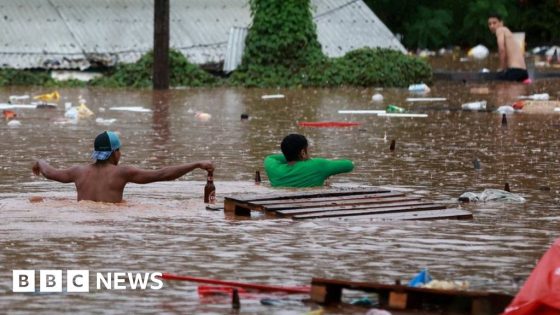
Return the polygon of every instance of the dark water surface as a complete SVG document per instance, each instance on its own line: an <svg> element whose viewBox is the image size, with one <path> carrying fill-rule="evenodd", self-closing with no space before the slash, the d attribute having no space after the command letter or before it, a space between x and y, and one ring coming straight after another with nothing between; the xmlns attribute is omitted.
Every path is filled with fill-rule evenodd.
<svg viewBox="0 0 560 315"><path fill-rule="evenodd" d="M501 115L494 112L460 112L461 103L487 99L490 109L510 103L520 95L548 92L554 101L560 96L560 81L537 81L531 85L435 83L427 97L447 97L446 102L414 103L404 101L413 96L404 89L351 88L270 90L221 88L213 89L179 89L161 92L131 90L63 89L57 110L17 109L20 127L9 127L1 121L0 184L0 308L9 313L147 313L216 314L231 313L227 298L222 301L198 299L195 283L166 283L162 290L103 290L86 293L28 294L12 292L12 269L86 269L92 272L168 272L194 276L265 284L308 285L312 276L392 283L397 278L407 281L422 267L428 267L435 280L468 280L472 289L516 293L520 280L526 278L539 258L559 234L560 208L559 144L560 113L528 114L509 114L507 129L501 126ZM333 177L329 183L340 186L374 185L406 190L440 202L454 203L461 192L503 187L507 181L513 191L528 199L525 204L483 203L463 206L474 213L473 221L390 222L358 221L227 220L221 212L205 211L202 196L205 174L198 170L176 181L126 187L124 206L75 201L74 186L34 177L29 169L34 158L44 158L58 168L88 162L94 136L105 129L120 131L123 144L121 163L151 168L209 158L218 166L215 175L218 199L228 194L272 191L265 185L253 185L254 171L262 168L263 157L278 150L281 137L292 132L304 133L311 142L311 155L330 158L345 157L356 162L354 172ZM372 115L338 115L338 109L381 109L392 103L418 113L427 113L429 118L389 118ZM313 307L308 305L269 307L260 305L258 299L242 299L242 314L303 314ZM80 94L97 116L74 124L56 124L64 115L64 102L77 103ZM297 121L358 121L362 126L349 128L298 128ZM13 88L0 90L0 102L7 102L9 95L42 93L45 89ZM147 113L109 110L114 106L141 106L153 110ZM114 124L105 127L94 122L97 117L118 119ZM213 115L208 122L196 120L196 110ZM286 94L284 99L261 100L262 94ZM385 96L384 103L372 103L371 96L378 92ZM473 94L470 89L489 87L489 94ZM396 139L396 153L388 151L390 139ZM44 196L44 202L30 203L29 197ZM472 160L481 160L482 170L474 170ZM336 308L327 314L356 312ZM250 121L240 121L241 113L250 114Z"/></svg>

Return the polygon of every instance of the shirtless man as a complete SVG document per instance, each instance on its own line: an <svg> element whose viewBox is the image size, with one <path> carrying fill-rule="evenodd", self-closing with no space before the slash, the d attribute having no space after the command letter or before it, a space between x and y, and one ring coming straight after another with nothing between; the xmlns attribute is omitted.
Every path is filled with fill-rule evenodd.
<svg viewBox="0 0 560 315"><path fill-rule="evenodd" d="M106 130L95 138L92 157L96 162L88 165L76 166L60 170L53 167L43 160L37 160L32 169L35 175L42 175L49 179L64 183L75 183L78 195L77 200L86 200L116 203L121 202L125 185L129 182L140 184L144 184L159 181L166 181L173 180L197 168L213 172L214 167L211 161L200 161L192 163L166 167L156 170L145 170L130 166L117 165L121 156L120 149L121 143L117 134Z"/></svg>
<svg viewBox="0 0 560 315"><path fill-rule="evenodd" d="M497 14L490 14L488 20L488 26L491 32L496 35L499 53L500 63L500 71L503 71L499 78L501 79L511 81L517 81L521 82L527 79L528 75L525 62L520 43L514 38L512 33L503 23L501 16Z"/></svg>

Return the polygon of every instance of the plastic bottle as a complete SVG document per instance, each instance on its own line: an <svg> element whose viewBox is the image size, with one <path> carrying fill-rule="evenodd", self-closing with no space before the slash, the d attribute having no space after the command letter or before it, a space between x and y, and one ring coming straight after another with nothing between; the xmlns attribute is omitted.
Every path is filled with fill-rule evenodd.
<svg viewBox="0 0 560 315"><path fill-rule="evenodd" d="M204 202L210 204L215 204L216 200L215 195L215 186L213 182L213 173L212 171L208 171L207 178L207 182L204 189Z"/></svg>
<svg viewBox="0 0 560 315"><path fill-rule="evenodd" d="M426 84L422 83L420 84L415 84L409 85L409 86L408 90L411 92L420 92L429 91L429 87Z"/></svg>
<svg viewBox="0 0 560 315"><path fill-rule="evenodd" d="M405 111L405 109L397 106L393 104L387 105L386 112L391 113L404 113Z"/></svg>
<svg viewBox="0 0 560 315"><path fill-rule="evenodd" d="M463 104L462 105L462 109L465 110L478 111L482 110L486 110L487 102L485 101L478 101L476 102L471 102Z"/></svg>
<svg viewBox="0 0 560 315"><path fill-rule="evenodd" d="M548 93L544 93L540 94L534 94L528 97L532 100L549 100L550 97Z"/></svg>

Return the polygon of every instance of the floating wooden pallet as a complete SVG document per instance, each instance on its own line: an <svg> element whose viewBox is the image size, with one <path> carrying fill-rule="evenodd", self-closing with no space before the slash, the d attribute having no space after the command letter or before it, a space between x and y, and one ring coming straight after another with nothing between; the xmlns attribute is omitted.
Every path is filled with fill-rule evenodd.
<svg viewBox="0 0 560 315"><path fill-rule="evenodd" d="M439 310L438 314L459 314L490 315L502 313L512 300L513 296L501 293L469 291L446 290L410 287L401 285L392 285L364 282L354 282L350 281L316 278L313 277L310 296L312 301L322 304L336 304L341 302L342 290L345 289L357 290L376 293L378 295L379 305L382 308L387 308L405 310Z"/></svg>
<svg viewBox="0 0 560 315"><path fill-rule="evenodd" d="M422 200L417 196L406 196L403 192L393 191L377 188L370 189L318 191L312 192L287 192L283 194L246 196L242 197L234 196L226 196L224 202L224 211L229 215L251 216L251 211L258 211L274 217L290 217L295 220L329 218L357 217L370 219L393 220L422 220L445 219L472 219L472 213L458 208L450 209L444 205Z"/></svg>

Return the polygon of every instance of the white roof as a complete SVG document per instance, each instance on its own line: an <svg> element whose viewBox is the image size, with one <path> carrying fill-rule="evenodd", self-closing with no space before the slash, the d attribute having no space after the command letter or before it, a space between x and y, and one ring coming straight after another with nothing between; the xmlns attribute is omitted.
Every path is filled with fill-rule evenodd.
<svg viewBox="0 0 560 315"><path fill-rule="evenodd" d="M153 0L0 0L0 28L3 34L0 38L0 66L20 69L31 68L75 68L86 69L96 62L111 66L118 62L133 63L153 47ZM170 0L170 46L181 51L192 62L198 64L219 63L225 61L231 29L247 28L251 22L250 8L247 0ZM406 51L396 38L361 0L312 0L313 9L319 40L326 55L332 57L340 56L351 50L362 47L383 47ZM233 44L245 36L236 36Z"/></svg>

